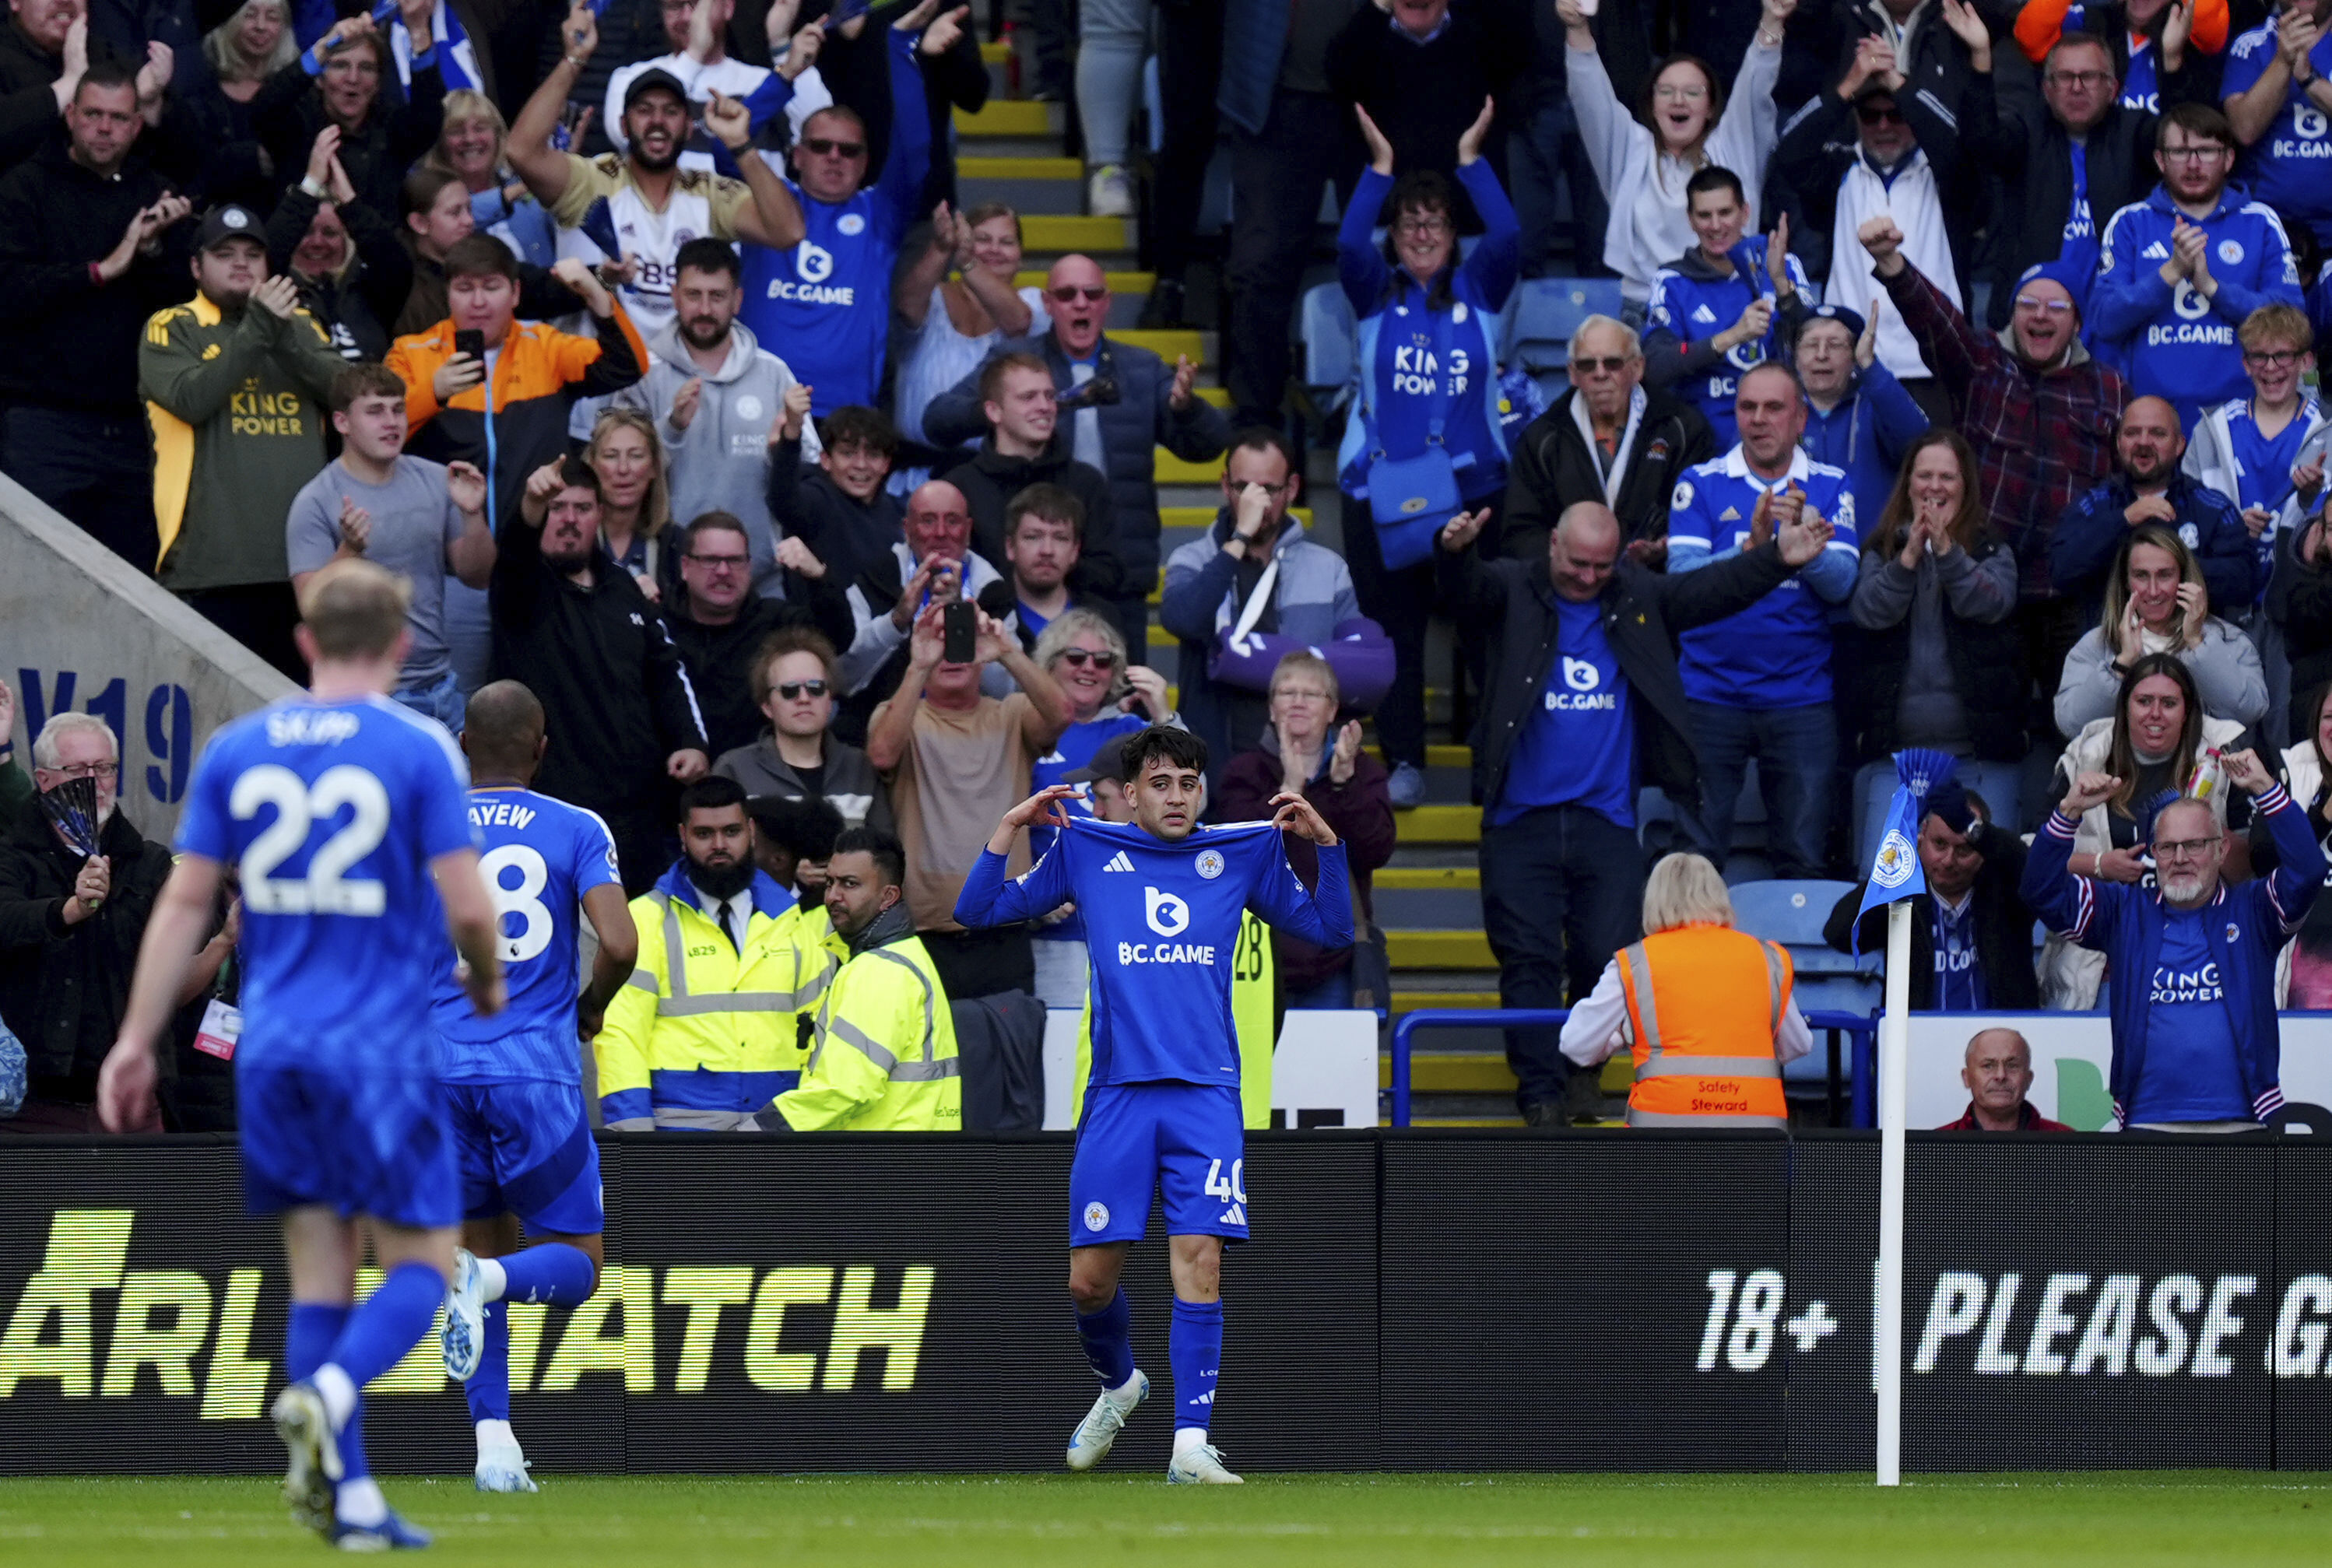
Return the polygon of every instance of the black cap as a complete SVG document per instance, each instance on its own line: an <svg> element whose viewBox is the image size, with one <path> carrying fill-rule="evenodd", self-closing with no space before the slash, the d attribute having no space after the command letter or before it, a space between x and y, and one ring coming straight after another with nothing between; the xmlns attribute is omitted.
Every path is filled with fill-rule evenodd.
<svg viewBox="0 0 2332 1568"><path fill-rule="evenodd" d="M213 210L202 219L196 243L197 252L208 252L228 239L238 237L249 239L264 246L265 241L262 222L250 209L235 204L227 204Z"/></svg>
<svg viewBox="0 0 2332 1568"><path fill-rule="evenodd" d="M1097 748L1085 766L1063 775L1062 783L1085 784L1104 779L1123 784L1126 781L1125 753L1130 736L1119 736L1106 741Z"/></svg>
<svg viewBox="0 0 2332 1568"><path fill-rule="evenodd" d="M623 109L626 112L645 92L658 90L668 91L685 108L691 100L684 86L674 73L661 68L651 68L638 73L626 84L623 100Z"/></svg>

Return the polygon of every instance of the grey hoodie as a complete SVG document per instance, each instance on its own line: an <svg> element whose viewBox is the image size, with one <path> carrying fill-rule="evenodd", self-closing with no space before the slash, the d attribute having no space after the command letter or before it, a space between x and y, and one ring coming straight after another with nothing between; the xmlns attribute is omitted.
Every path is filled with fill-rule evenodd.
<svg viewBox="0 0 2332 1568"><path fill-rule="evenodd" d="M797 380L785 362L760 347L753 334L741 321L733 324L728 357L719 371L705 375L691 356L674 319L648 338L649 364L646 376L608 399L611 404L644 409L655 419L668 454L671 516L683 526L708 510L727 510L745 522L751 545L753 591L764 598L783 597L783 585L774 552L779 531L767 507L768 433L782 410L785 391ZM674 432L668 417L681 387L700 377L702 383L697 411L683 432ZM813 421L805 420L800 456L805 463L816 463L822 451Z"/></svg>

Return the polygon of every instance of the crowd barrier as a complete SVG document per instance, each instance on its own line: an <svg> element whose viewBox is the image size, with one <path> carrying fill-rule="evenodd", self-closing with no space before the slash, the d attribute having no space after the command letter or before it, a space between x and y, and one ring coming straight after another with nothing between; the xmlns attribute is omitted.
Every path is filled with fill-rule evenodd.
<svg viewBox="0 0 2332 1568"><path fill-rule="evenodd" d="M1228 1337L1214 1434L1246 1469L1859 1470L1873 1463L1871 1309L1878 1145L1871 1135L1369 1132L1251 1134L1242 1174L1257 1238L1225 1262ZM1068 1137L609 1137L604 1142L611 1269L598 1296L575 1313L513 1307L514 1419L541 1473L1050 1469L1093 1393L1065 1297ZM1914 1134L1909 1146L1904 1459L1910 1471L2130 1467L2332 1468L2330 1146L2315 1139L2009 1138ZM233 1145L196 1138L131 1145L12 1140L0 1159L0 1473L264 1472L278 1461L263 1408L279 1379L285 1283L273 1227L242 1215ZM436 1365L434 1337L375 1390L369 1449L383 1470L464 1474L472 1456L466 1408ZM1170 1291L1156 1217L1127 1274L1139 1359L1164 1392ZM1163 1468L1171 1421L1153 1400L1110 1463L1134 1473Z"/></svg>

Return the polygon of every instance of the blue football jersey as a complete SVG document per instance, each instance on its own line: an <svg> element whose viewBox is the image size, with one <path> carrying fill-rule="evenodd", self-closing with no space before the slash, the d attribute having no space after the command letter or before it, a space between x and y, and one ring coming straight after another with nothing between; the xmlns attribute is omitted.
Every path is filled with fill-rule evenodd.
<svg viewBox="0 0 2332 1568"><path fill-rule="evenodd" d="M535 1079L579 1084L577 1014L579 989L578 925L580 899L594 888L619 882L614 841L603 820L587 811L518 787L474 790L468 798L468 820L482 840L481 870L498 913L499 955L504 965L509 1005L494 1018L480 1018L450 971L437 988L433 1012L444 1043L443 1077L449 1082Z"/></svg>
<svg viewBox="0 0 2332 1568"><path fill-rule="evenodd" d="M220 728L196 763L177 834L177 849L241 869L244 1031L237 1066L304 1067L377 1078L435 1077L439 1067L438 1034L429 1017L430 996L454 963L429 861L475 843L464 808L465 763L444 729L381 697L330 703L298 698L245 716Z"/></svg>
<svg viewBox="0 0 2332 1568"><path fill-rule="evenodd" d="M1005 858L982 850L956 907L957 920L972 928L1037 917L1072 899L1085 919L1092 968L1093 1086L1165 1081L1236 1086L1239 1066L1230 994L1241 911L1251 907L1266 923L1325 947L1346 947L1354 941L1343 847L1321 851L1317 890L1308 892L1287 860L1278 831L1266 822L1201 827L1180 841L1162 841L1139 826L1073 818L1041 860L1015 881L1005 880Z"/></svg>

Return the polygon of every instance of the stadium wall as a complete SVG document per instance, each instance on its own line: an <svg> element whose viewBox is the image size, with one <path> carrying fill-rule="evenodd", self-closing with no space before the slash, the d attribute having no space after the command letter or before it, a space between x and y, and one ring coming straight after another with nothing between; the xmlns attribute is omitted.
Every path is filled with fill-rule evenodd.
<svg viewBox="0 0 2332 1568"><path fill-rule="evenodd" d="M1244 1174L1258 1239L1226 1263L1228 1341L1216 1436L1238 1466L1252 1469L1859 1470L1872 1463L1870 1312L1878 1146L1871 1135L1317 1133L1251 1135ZM884 1137L708 1140L618 1136L604 1142L611 1270L597 1298L573 1314L513 1307L514 1418L542 1473L1050 1469L1092 1392L1064 1299L1067 1140ZM2332 1151L2315 1140L1912 1136L1908 1173L1904 1463L1921 1471L2143 1467L2331 1468ZM242 1215L232 1144L194 1138L126 1145L12 1139L0 1167L0 1473L267 1471L278 1462L263 1405L278 1381L285 1288L273 1227ZM438 1369L434 1336L374 1392L368 1446L384 1470L459 1473L472 1455L466 1408ZM1165 1250L1152 1242L1129 1266L1139 1357L1160 1389L1110 1463L1137 1472L1167 1461Z"/></svg>
<svg viewBox="0 0 2332 1568"><path fill-rule="evenodd" d="M126 813L149 838L170 841L197 746L222 723L296 689L277 671L12 480L0 475L0 624L7 628L5 672L18 694L18 756L30 765L30 740L51 714L71 708L105 717L119 743L122 766L118 796Z"/></svg>

